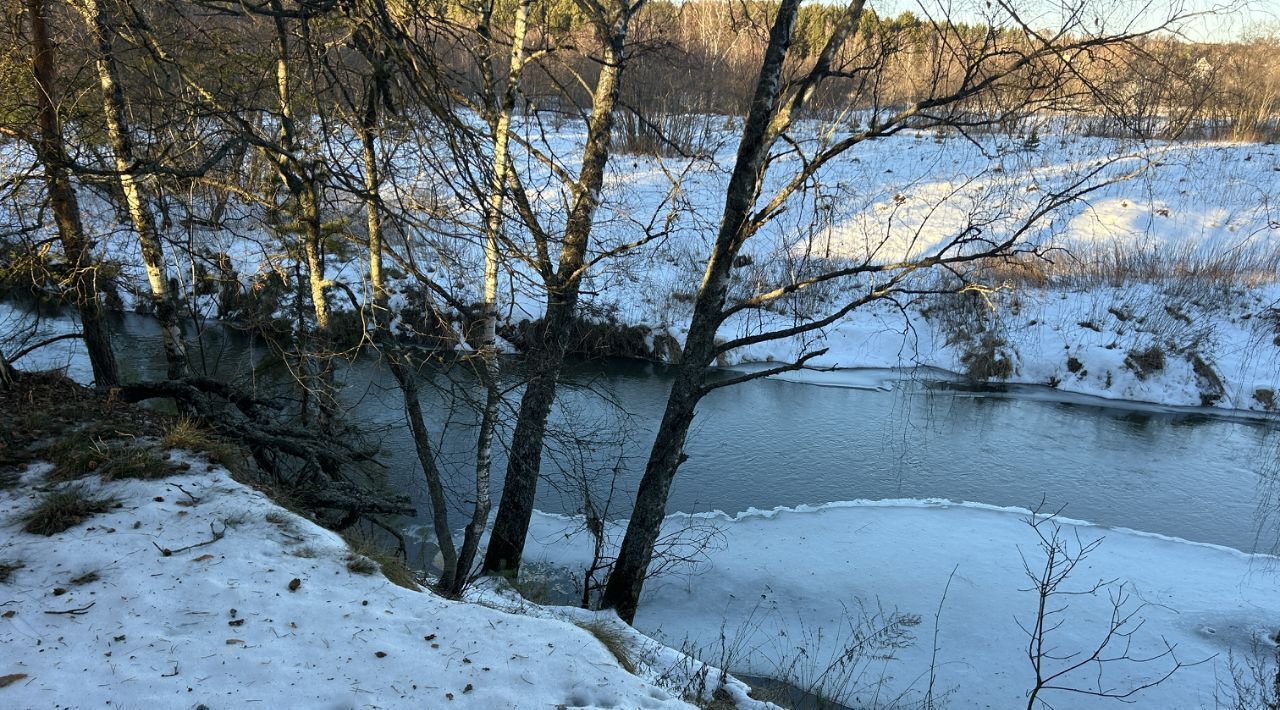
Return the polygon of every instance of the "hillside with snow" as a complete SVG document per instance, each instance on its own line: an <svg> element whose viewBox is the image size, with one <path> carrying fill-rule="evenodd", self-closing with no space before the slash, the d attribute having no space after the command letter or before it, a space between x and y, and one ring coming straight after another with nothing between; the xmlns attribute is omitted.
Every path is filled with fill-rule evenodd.
<svg viewBox="0 0 1280 710"><path fill-rule="evenodd" d="M83 481L72 485L88 496L112 501L109 510L48 537L23 531L23 520L50 492L68 485L44 481L49 465L32 465L0 491L0 653L0 705L8 708L199 707L443 708L684 708L700 664L626 629L615 617L582 613L575 624L549 614L509 613L483 604L446 600L424 590L396 586L336 534L284 509L196 456L174 454L192 467L188 475L158 480ZM589 628L611 628L628 660L622 662ZM746 707L765 707L746 698L746 687L733 680L725 691Z"/></svg>

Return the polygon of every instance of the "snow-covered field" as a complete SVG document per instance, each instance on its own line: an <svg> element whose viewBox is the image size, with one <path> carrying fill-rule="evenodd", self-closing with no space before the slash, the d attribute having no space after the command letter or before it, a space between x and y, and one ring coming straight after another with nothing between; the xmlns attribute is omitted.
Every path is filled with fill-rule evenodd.
<svg viewBox="0 0 1280 710"><path fill-rule="evenodd" d="M275 505L261 494L230 479L227 473L190 459L198 473L160 481L86 483L88 490L115 498L121 506L50 538L21 531L20 517L38 500L44 465L29 467L19 485L0 492L0 564L20 564L0 586L0 708L264 707L269 708L549 708L554 707L655 708L688 707L670 682L696 665L636 634L623 638L650 662L636 664L641 675L630 674L594 635L554 614L515 614L395 586L380 574L358 574L348 569L349 549L340 537ZM212 530L224 535L214 543L183 550L213 538ZM734 683L733 693L744 699L744 686ZM584 613L578 623L597 621Z"/></svg>
<svg viewBox="0 0 1280 710"><path fill-rule="evenodd" d="M815 190L793 204L745 246L737 297L831 260L898 257L928 253L971 222L996 237L1016 227L1045 196L1100 168L1092 183L1137 173L1064 207L1025 234L1024 243L1067 250L1050 252L1054 282L996 278L999 291L979 308L952 313L930 298L906 305L871 304L810 337L755 344L726 354L722 365L782 361L823 346L830 351L811 365L843 368L924 365L961 373L986 332L1011 368L997 380L1052 385L1065 391L1170 404L1262 410L1274 408L1280 383L1280 286L1273 270L1280 247L1280 146L1216 143L1149 143L1046 133L1034 147L1016 137L984 134L971 142L956 136L910 133L867 144L823 170ZM722 193L735 150L732 133L718 127L709 137L709 155L689 162L618 154L612 162L593 238L595 254L634 240L656 226L670 232L661 239L595 265L584 283L583 316L644 327L683 343L691 304L723 203ZM415 233L415 260L438 285L466 303L479 300L481 253L466 225L478 222L473 207L460 203L443 177L424 169L405 146L389 145L399 182L383 198L457 239ZM264 273L292 274L282 250L255 209L232 203L222 229L181 229L171 235L171 252L180 255L193 243L198 253L227 255L247 290ZM827 313L868 282L809 290L780 309L741 313L723 324L720 337L728 339ZM123 266L123 305L131 309L143 291L136 244L111 209L88 197L89 224L106 253ZM502 280L502 317L512 323L541 316L544 296L531 272L513 260ZM519 159L532 198L549 226L564 216L562 188L536 160ZM557 127L524 125L529 138L572 170L583 134L581 126L570 121ZM365 259L358 248L328 256L326 275L364 293ZM1140 373L1124 363L1131 353L1153 347L1166 354L1165 368ZM391 258L393 306L405 306L416 282ZM779 186L797 160L783 156L766 181L766 194ZM334 196L330 210L350 212L348 223L360 230L359 204ZM1120 261L1135 271L1098 276L1097 261ZM189 257L179 256L175 279L192 289ZM217 294L190 297L205 316L214 314ZM517 243L526 237L514 219L508 228ZM1169 273L1139 274L1143 266L1165 268ZM987 327L981 334L965 328L978 319Z"/></svg>
<svg viewBox="0 0 1280 710"><path fill-rule="evenodd" d="M668 518L668 534L695 522L717 528L718 548L693 569L648 584L635 622L638 629L673 646L699 650L708 663L729 663L739 672L807 681L854 707L914 706L930 693L957 708L1023 708L1036 678L1028 654L1028 630L1034 627L1038 598L1023 566L1041 574L1046 558L1023 510L911 500L837 503L816 507ZM1056 627L1047 635L1045 676L1088 658L1107 635L1116 593L1125 600L1122 613L1136 613L1100 657L1142 659L1174 648L1173 654L1147 662L1128 660L1088 663L1053 684L1082 690L1127 691L1160 678L1178 663L1186 664L1165 681L1128 698L1138 708L1214 708L1230 702L1230 660L1243 665L1255 640L1267 655L1274 654L1280 623L1277 558L1121 529L1111 529L1060 519L1065 550L1103 540L1059 587L1064 592L1088 591L1101 581L1109 583L1094 593L1056 596L1049 607L1063 612L1048 619ZM585 540L566 543L565 532L581 529L581 520L539 514L530 537L539 545L531 555L554 567L583 569L591 551ZM863 640L861 659L824 675L859 633L868 634L894 612L905 615L909 644L887 649ZM1065 690L1046 690L1042 698L1054 708L1113 707L1117 701Z"/></svg>

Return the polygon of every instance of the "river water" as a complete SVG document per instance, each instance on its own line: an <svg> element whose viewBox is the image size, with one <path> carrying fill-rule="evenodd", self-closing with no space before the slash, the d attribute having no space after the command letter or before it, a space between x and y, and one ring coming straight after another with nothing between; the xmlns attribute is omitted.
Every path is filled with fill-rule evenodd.
<svg viewBox="0 0 1280 710"><path fill-rule="evenodd" d="M669 512L740 511L858 499L931 498L1058 510L1068 517L1253 551L1276 550L1273 486L1280 466L1280 429L1275 421L1206 410L1181 410L1067 397L1046 388L973 389L928 374L881 371L823 378L827 385L766 379L714 391L701 405L670 500ZM612 517L624 518L671 380L665 367L631 361L572 362L555 411L537 507L547 512L580 513L583 487L592 491L595 505ZM426 494L392 378L373 358L362 358L339 371L351 417L380 441L390 484L411 493L425 512ZM465 492L472 473L469 449L474 440L474 414L450 403L476 396L474 383L462 367L424 372L424 408L456 490ZM114 340L126 375L156 377L164 373L158 331L150 319L125 315L118 321ZM249 377L251 364L270 361L269 349L244 336L211 330L195 353L197 368ZM494 462L495 503L505 459L499 451ZM455 502L458 525L468 501L462 493ZM519 393L514 378L507 406L515 408ZM84 359L68 356L73 376ZM262 382L274 379L269 367L258 373Z"/></svg>

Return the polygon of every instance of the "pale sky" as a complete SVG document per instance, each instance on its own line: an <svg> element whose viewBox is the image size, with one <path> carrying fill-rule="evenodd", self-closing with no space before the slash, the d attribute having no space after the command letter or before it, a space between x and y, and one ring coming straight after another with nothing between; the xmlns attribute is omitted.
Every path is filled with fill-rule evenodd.
<svg viewBox="0 0 1280 710"><path fill-rule="evenodd" d="M1211 12L1211 15L1188 20L1183 27L1185 34L1193 40L1216 40L1233 39L1269 26L1272 30L1280 30L1280 0L1087 0L1096 15L1101 15L1109 28L1118 29L1122 23L1137 18L1136 27L1157 23L1176 6L1184 12ZM977 21L992 10L986 0L868 0L868 6L879 14L892 16L906 11L940 17L947 13L959 20ZM1064 3L1076 4L1081 0L1012 0L1012 5L1024 19L1034 26L1057 26L1061 21Z"/></svg>

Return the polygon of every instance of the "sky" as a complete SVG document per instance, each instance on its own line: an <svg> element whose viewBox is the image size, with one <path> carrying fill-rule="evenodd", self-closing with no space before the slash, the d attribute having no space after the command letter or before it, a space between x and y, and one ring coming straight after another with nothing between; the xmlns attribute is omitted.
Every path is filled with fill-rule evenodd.
<svg viewBox="0 0 1280 710"><path fill-rule="evenodd" d="M1086 0L1097 13L1104 15L1110 27L1118 27L1119 23L1135 18L1155 23L1175 10L1185 13L1203 13L1186 22L1182 30L1190 39L1198 41L1221 41L1238 39L1262 28L1280 29L1280 0ZM978 21L990 12L991 3L984 0L869 0L868 5L881 15L893 15L909 11L917 15L926 14L937 17L947 14L961 20ZM1056 26L1061 22L1064 4L1078 5L1077 0L1012 0L1012 4L1023 18L1034 25Z"/></svg>

